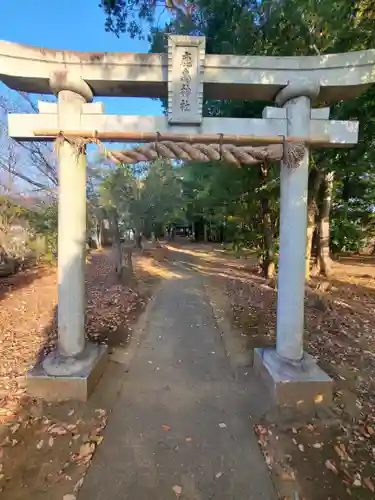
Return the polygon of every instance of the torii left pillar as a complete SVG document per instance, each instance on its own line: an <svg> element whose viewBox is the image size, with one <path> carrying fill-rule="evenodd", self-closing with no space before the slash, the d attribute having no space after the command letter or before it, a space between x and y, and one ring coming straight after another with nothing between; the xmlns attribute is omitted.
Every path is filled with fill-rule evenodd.
<svg viewBox="0 0 375 500"><path fill-rule="evenodd" d="M58 147L59 167L58 171L59 183L58 208L58 342L56 350L52 352L28 375L29 390L35 395L51 400L79 399L86 400L90 391L102 373L107 353L107 347L87 342L85 338L85 309L86 303L85 280L86 214L86 158L85 149L68 141L63 141ZM58 125L60 130L80 130L83 105L93 97L90 87L81 79L71 79L67 71L53 73L50 79L50 86L58 98Z"/></svg>

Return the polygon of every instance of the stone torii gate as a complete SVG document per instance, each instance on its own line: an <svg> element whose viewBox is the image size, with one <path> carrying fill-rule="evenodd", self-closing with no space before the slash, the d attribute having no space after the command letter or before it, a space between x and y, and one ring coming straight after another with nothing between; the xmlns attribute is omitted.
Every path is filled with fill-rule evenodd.
<svg viewBox="0 0 375 500"><path fill-rule="evenodd" d="M214 55L205 54L205 37L170 36L167 54L89 53L48 50L0 41L0 79L11 88L27 92L57 95L57 103L39 102L39 114L9 114L9 135L19 141L54 140L58 131L80 133L118 142L125 133L191 134L216 134L220 137L246 135L254 142L280 136L299 138L304 142L303 157L295 169L281 162L281 209L276 348L256 350L255 367L269 385L278 404L299 405L325 403L331 401L331 380L303 350L305 245L306 241L309 147L319 142L319 147L351 147L357 143L358 122L329 121L329 108L312 108L312 103L326 103L355 97L375 81L375 51L371 50L351 53L308 57L277 57ZM30 391L51 398L86 398L91 387L101 374L106 355L105 348L85 343L84 325L85 303L84 272L84 254L86 230L86 178L84 149L78 152L70 142L64 141L59 150L59 235L58 258L59 294L58 315L58 348L30 373ZM103 103L91 102L94 96L168 97L168 117L105 115ZM203 99L273 100L278 107L265 107L262 119L202 118ZM41 137L37 130L56 131Z"/></svg>

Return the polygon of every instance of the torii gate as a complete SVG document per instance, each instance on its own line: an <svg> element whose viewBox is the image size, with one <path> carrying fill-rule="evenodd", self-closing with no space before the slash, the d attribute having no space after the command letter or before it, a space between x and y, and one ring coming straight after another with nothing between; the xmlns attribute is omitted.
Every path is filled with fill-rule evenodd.
<svg viewBox="0 0 375 500"><path fill-rule="evenodd" d="M331 401L332 381L303 350L305 250L307 223L307 201L309 144L319 143L319 147L351 147L357 143L359 122L329 121L329 108L311 109L311 102L330 102L355 97L375 81L375 50L341 54L306 57L282 57L205 55L205 37L170 36L167 54L89 53L48 50L0 41L0 79L11 88L28 92L57 95L57 103L39 102L39 114L9 114L9 135L18 140L52 140L56 138L56 131L84 133L118 141L126 133L141 134L216 134L221 136L247 135L253 141L278 136L303 138L304 147L298 167L293 169L281 162L281 209L276 348L256 350L255 367L268 383L278 404L285 405L325 403ZM36 394L52 398L86 398L91 387L101 374L106 354L105 348L86 343L84 332L85 297L84 278L84 256L86 229L86 186L85 155L66 140L59 149L59 232L58 255L59 296L58 313L58 347L30 374L29 387ZM94 96L168 97L168 117L105 115L103 103L91 103ZM203 99L274 100L278 107L265 107L262 119L202 118ZM41 138L36 130L55 130L53 135Z"/></svg>

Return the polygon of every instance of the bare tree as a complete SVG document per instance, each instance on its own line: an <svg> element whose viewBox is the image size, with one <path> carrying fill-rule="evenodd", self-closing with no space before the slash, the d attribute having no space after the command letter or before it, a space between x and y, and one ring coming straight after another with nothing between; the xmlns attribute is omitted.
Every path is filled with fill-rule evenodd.
<svg viewBox="0 0 375 500"><path fill-rule="evenodd" d="M21 113L33 113L38 111L36 105L28 94L3 89L5 90L0 95L0 169L10 174L13 178L17 178L21 189L29 190L31 186L35 189L54 193L58 184L57 167L57 161L51 144L43 142L18 142L8 137L7 122L8 113L16 112Z"/></svg>

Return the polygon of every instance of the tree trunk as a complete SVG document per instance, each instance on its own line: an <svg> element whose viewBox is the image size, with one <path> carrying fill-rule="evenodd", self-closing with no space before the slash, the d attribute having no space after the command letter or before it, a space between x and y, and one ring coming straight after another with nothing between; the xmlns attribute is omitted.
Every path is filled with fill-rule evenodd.
<svg viewBox="0 0 375 500"><path fill-rule="evenodd" d="M275 269L275 265L274 240L274 235L272 225L271 215L270 213L268 199L264 198L261 201L263 215L264 251L263 271L266 278L269 279L273 277Z"/></svg>
<svg viewBox="0 0 375 500"><path fill-rule="evenodd" d="M308 195L307 220L307 228L306 251L306 260L305 277L308 281L310 277L310 267L312 251L313 239L314 232L316 227L317 204L317 200L320 187L323 180L324 174L320 171L314 168L310 172L309 176Z"/></svg>
<svg viewBox="0 0 375 500"><path fill-rule="evenodd" d="M331 208L333 187L334 173L332 172L327 172L324 177L322 188L322 201L320 209L319 231L318 250L318 259L321 273L328 277L330 275L331 271L330 242L330 212Z"/></svg>
<svg viewBox="0 0 375 500"><path fill-rule="evenodd" d="M204 242L207 243L208 241L208 229L207 224L204 224Z"/></svg>
<svg viewBox="0 0 375 500"><path fill-rule="evenodd" d="M103 246L103 221L101 220L97 220L96 223L95 233L95 237L96 241L95 240L96 248L100 250L101 250Z"/></svg>
<svg viewBox="0 0 375 500"><path fill-rule="evenodd" d="M271 214L268 197L261 197L260 204L262 218L263 234L263 245L264 249L262 266L265 277L269 279L273 277L275 269L275 248L274 233ZM260 166L260 175L262 184L265 183L268 176L268 166L264 164Z"/></svg>
<svg viewBox="0 0 375 500"><path fill-rule="evenodd" d="M119 228L118 223L118 215L116 211L111 214L112 238L112 245L114 253L115 259L115 265L116 273L120 278L122 274L122 254L120 236Z"/></svg>

